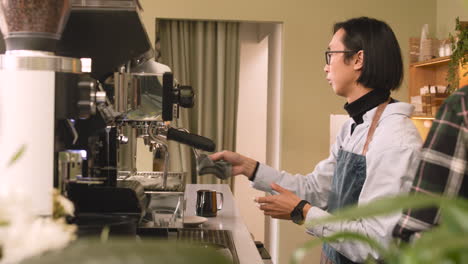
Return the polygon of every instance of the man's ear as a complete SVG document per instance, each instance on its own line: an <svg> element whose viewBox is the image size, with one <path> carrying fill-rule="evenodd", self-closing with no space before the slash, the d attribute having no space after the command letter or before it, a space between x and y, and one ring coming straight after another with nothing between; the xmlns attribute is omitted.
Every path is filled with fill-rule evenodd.
<svg viewBox="0 0 468 264"><path fill-rule="evenodd" d="M362 70L364 63L364 54L363 50L359 50L354 56L354 69L357 70Z"/></svg>

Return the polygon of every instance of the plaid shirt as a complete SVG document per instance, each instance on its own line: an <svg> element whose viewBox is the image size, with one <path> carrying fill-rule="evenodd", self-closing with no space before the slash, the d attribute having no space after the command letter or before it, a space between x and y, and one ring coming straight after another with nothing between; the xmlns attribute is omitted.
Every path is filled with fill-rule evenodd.
<svg viewBox="0 0 468 264"><path fill-rule="evenodd" d="M457 196L468 198L468 169L467 164L468 154L468 85L454 92L449 98L447 98L437 114L421 152L421 161L416 173L411 192L416 193L422 193L430 195L441 194L451 197ZM440 216L439 208L427 208L429 209L414 210L408 209L403 215L393 232L394 236L402 239L405 241L409 241L413 234L427 229L438 223Z"/></svg>

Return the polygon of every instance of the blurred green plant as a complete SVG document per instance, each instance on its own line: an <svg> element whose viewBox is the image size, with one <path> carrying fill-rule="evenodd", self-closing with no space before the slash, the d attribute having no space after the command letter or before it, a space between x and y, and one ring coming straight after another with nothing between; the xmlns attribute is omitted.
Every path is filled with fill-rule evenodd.
<svg viewBox="0 0 468 264"><path fill-rule="evenodd" d="M328 237L312 240L306 243L295 251L291 260L291 264L296 264L300 262L309 249L318 246L323 242L329 243L340 242L344 240L352 240L366 243L380 254L387 264L411 264L444 263L468 263L468 201L463 199L437 196L413 195L405 195L377 200L366 205L349 207L339 211L332 216L312 221L307 223L305 227L310 227L324 224L378 216L383 216L399 212L403 209L417 209L431 207L441 207L441 224L438 226L426 232L418 239L411 243L392 241L389 247L384 247L374 240L366 236L359 233L349 232L340 232ZM370 259L365 263L376 263L375 260Z"/></svg>
<svg viewBox="0 0 468 264"><path fill-rule="evenodd" d="M19 160L24 153L26 149L26 145L23 144L23 145L18 148L18 149L13 155L10 159L7 165L7 168L11 167L14 164ZM2 226L6 226L10 223L7 221L3 221L5 220L0 219L0 227ZM1 250L1 246L0 249L0 260L2 257Z"/></svg>
<svg viewBox="0 0 468 264"><path fill-rule="evenodd" d="M14 154L10 159L10 160L7 165L7 167L11 167L14 164L21 158L24 153L26 149L26 145L22 144L20 147Z"/></svg>
<svg viewBox="0 0 468 264"><path fill-rule="evenodd" d="M135 239L110 239L109 241L103 242L98 239L86 239L80 240L63 250L52 252L26 260L22 264L60 264L64 263L71 264L85 263L116 264L138 263L142 264L146 263L157 264L183 264L187 263L196 264L228 264L232 263L229 259L212 248L183 243L179 241L161 240L151 240L135 241Z"/></svg>
<svg viewBox="0 0 468 264"><path fill-rule="evenodd" d="M15 153L10 159L10 160L7 165L7 168L11 167L24 153L26 149L26 145L23 144ZM1 220L0 218L0 227L9 225L9 222L4 220ZM1 244L0 245L0 261L3 257L3 248Z"/></svg>
<svg viewBox="0 0 468 264"><path fill-rule="evenodd" d="M450 38L452 52L448 66L447 81L449 85L448 93L452 93L454 91L459 88L459 83L460 79L459 72L459 67L466 67L468 60L468 27L463 27L460 22L459 17L456 17L456 24L455 28L456 32L456 36L449 34L449 40ZM468 74L468 70L462 75L465 76Z"/></svg>

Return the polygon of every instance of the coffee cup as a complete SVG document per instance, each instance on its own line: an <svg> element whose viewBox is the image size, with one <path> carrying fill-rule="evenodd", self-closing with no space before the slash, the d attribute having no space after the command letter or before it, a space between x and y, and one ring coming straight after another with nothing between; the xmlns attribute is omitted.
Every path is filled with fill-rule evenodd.
<svg viewBox="0 0 468 264"><path fill-rule="evenodd" d="M198 190L197 192L196 211L196 215L200 216L209 217L213 217L217 216L217 212L222 209L224 200L223 193L214 191L215 190ZM220 197L220 203L218 203L218 194Z"/></svg>

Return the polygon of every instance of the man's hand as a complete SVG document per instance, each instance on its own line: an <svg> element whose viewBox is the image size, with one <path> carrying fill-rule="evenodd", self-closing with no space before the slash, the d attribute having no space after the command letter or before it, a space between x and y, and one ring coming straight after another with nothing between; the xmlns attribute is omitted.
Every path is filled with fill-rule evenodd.
<svg viewBox="0 0 468 264"><path fill-rule="evenodd" d="M218 152L208 156L212 161L223 160L229 162L232 166L232 175L235 176L241 174L245 175L250 179L253 175L256 165L257 161L247 157L234 152L223 150L225 151Z"/></svg>
<svg viewBox="0 0 468 264"><path fill-rule="evenodd" d="M258 197L254 200L261 205L258 207L265 212L263 213L274 218L290 220L291 219L290 215L293 210L298 204L301 200L300 198L290 191L274 183L271 184L272 189L279 193L278 195L274 195L262 197Z"/></svg>

